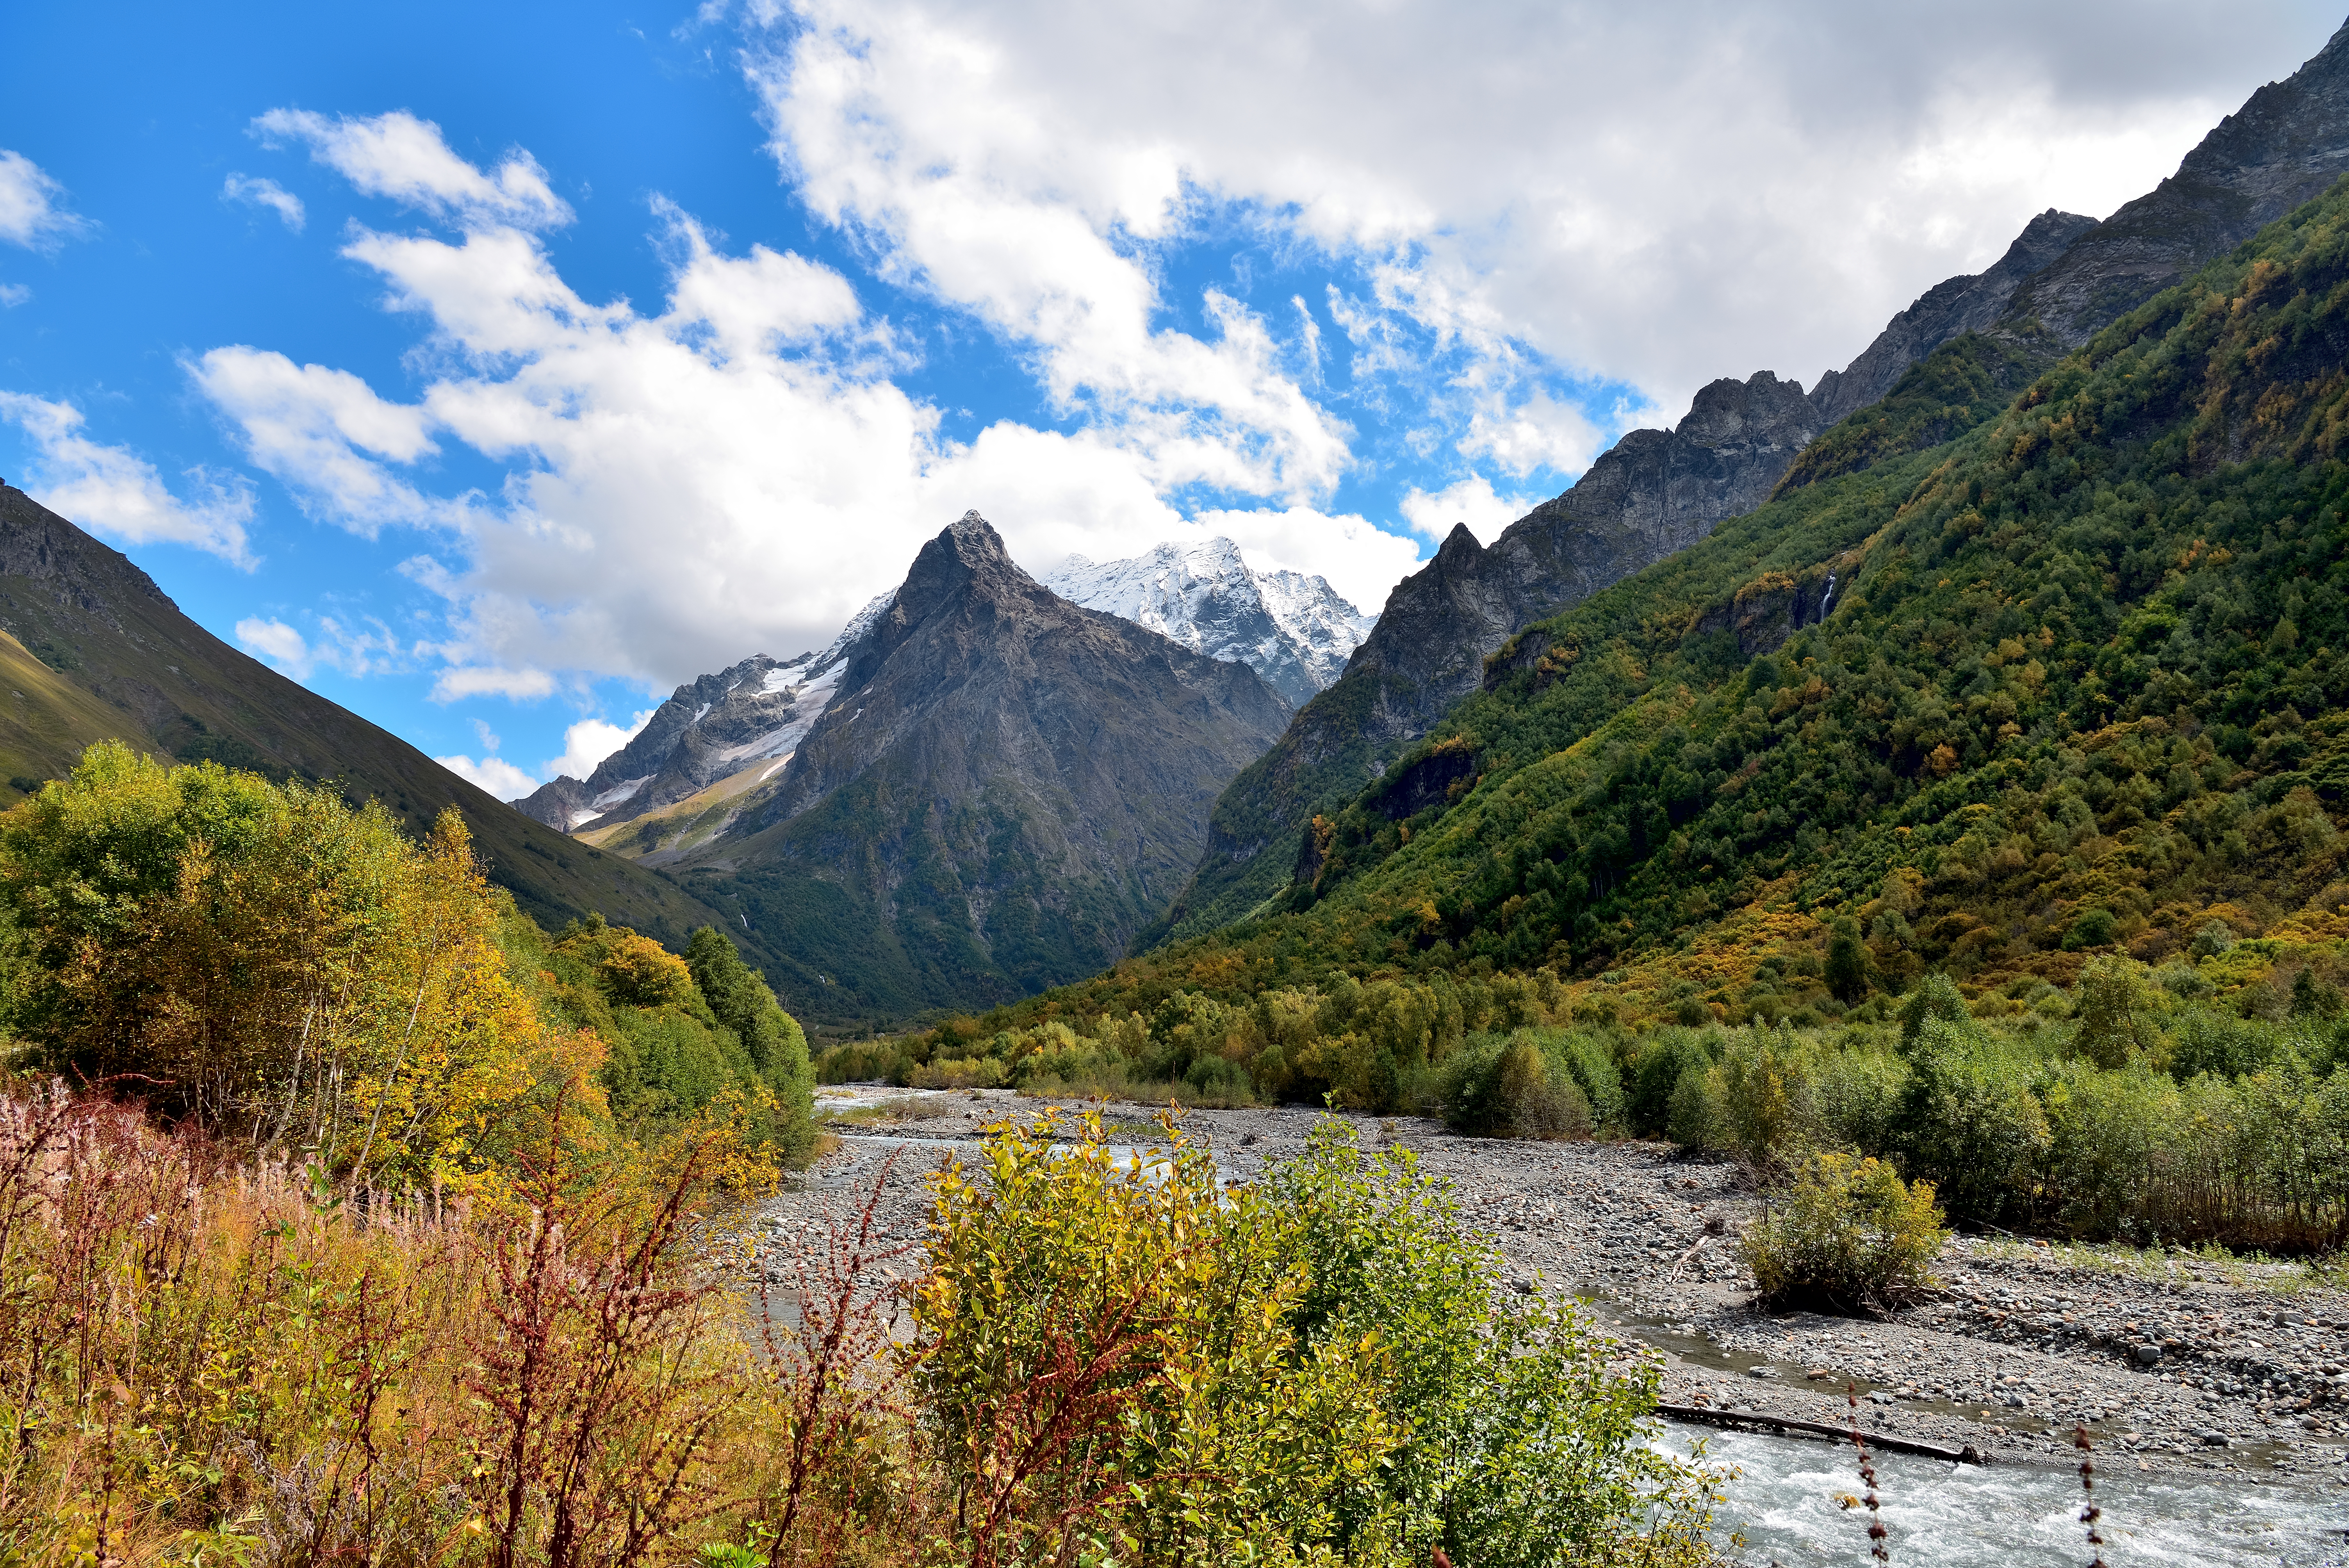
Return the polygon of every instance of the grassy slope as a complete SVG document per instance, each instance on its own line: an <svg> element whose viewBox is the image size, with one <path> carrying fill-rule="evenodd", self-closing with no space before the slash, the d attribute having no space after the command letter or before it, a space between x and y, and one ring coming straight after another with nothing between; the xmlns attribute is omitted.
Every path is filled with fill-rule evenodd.
<svg viewBox="0 0 2349 1568"><path fill-rule="evenodd" d="M1988 982L2014 972L2068 978L2085 951L2117 941L2158 960L2216 917L2241 931L2349 937L2337 810L2349 766L2349 471L2337 449L2349 422L2349 199L2338 188L2186 284L2147 304L2034 382L2001 417L1941 447L1795 489L1679 556L1528 632L1496 659L1503 672L1395 768L1390 782L1441 744L1474 748L1482 774L1455 803L1391 822L1373 787L1339 814L1318 891L1291 891L1295 910L1133 960L1083 989L1094 1002L1181 985L1242 993L1280 975L1338 965L1361 974L1559 965L1632 1007L1661 1012L1692 996L1730 1006L1769 951L1818 943L1822 919L1843 912L1865 924L1879 977L1941 965ZM1812 590L1831 569L1842 579L1832 614L1770 655L1752 657L1733 628L1744 608Z"/></svg>
<svg viewBox="0 0 2349 1568"><path fill-rule="evenodd" d="M0 646L11 706L0 709L0 779L35 781L62 775L88 741L116 737L182 761L208 758L274 775L338 779L353 798L376 797L418 833L448 804L462 810L492 876L536 919L553 928L593 910L678 947L697 924L724 923L756 964L773 961L733 915L705 904L665 878L553 831L458 778L405 742L230 647L186 617L128 560L12 490L0 490L0 540L8 552L0 578L0 624L12 634ZM0 786L0 804L22 798L18 782Z"/></svg>

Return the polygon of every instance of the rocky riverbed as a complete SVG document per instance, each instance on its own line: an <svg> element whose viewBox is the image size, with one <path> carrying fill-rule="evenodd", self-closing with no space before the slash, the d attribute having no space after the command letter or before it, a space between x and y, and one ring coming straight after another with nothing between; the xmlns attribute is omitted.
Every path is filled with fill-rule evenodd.
<svg viewBox="0 0 2349 1568"><path fill-rule="evenodd" d="M2085 1425L2109 1470L2222 1473L2267 1483L2295 1475L2336 1489L2349 1480L2349 1293L2314 1285L2297 1269L1957 1238L1940 1259L1938 1296L1881 1320L1759 1312L1734 1245L1760 1202L1727 1162L1683 1160L1665 1146L1640 1143L1533 1143L1457 1137L1433 1120L1358 1118L1366 1145L1402 1144L1454 1185L1468 1222L1495 1243L1514 1288L1575 1295L1617 1332L1661 1354L1666 1401L1836 1423L1847 1418L1847 1388L1857 1390L1866 1429L1956 1449L1970 1446L1993 1462L2073 1464L2073 1430ZM789 1242L817 1230L894 1153L879 1211L880 1228L908 1243L919 1239L926 1174L994 1123L1048 1103L992 1091L832 1099L875 1120L840 1128L842 1145L763 1216L771 1245L752 1270L781 1277ZM1318 1110L1185 1110L1185 1131L1209 1143L1228 1179L1242 1180L1300 1150ZM1111 1140L1143 1145L1156 1136L1145 1109L1105 1111Z"/></svg>

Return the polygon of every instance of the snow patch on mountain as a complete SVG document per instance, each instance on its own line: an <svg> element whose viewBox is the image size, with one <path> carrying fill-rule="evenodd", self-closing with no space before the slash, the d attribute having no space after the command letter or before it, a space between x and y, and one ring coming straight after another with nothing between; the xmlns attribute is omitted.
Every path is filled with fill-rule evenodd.
<svg viewBox="0 0 2349 1568"><path fill-rule="evenodd" d="M780 662L761 655L679 687L636 736L601 763L586 781L561 778L515 804L519 810L565 832L630 819L681 800L765 758L777 759L768 776L787 760L832 701L849 651L885 616L895 598L894 589L864 606L827 649Z"/></svg>
<svg viewBox="0 0 2349 1568"><path fill-rule="evenodd" d="M1366 637L1375 621L1339 595L1323 578L1279 569L1257 570L1230 539L1217 538L1196 546L1162 543L1142 556L1103 563L1073 555L1040 581L1069 602L1132 621L1210 657L1247 664L1292 705L1300 706L1336 679L1354 648Z"/></svg>

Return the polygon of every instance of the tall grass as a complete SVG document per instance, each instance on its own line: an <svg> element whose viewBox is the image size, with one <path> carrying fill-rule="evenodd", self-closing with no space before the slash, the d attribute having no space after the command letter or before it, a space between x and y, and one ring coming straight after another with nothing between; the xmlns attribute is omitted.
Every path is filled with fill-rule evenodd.
<svg viewBox="0 0 2349 1568"><path fill-rule="evenodd" d="M706 1129L639 1165L583 1165L565 1146L558 1119L517 1164L514 1207L444 1203L433 1195L327 1188L316 1171L237 1163L196 1134L159 1132L133 1109L46 1088L0 1099L0 1558L32 1563L631 1564L672 1557L699 1536L741 1531L805 1483L757 1433L796 1396L806 1367L754 1355L740 1310L693 1255L721 1239L706 1228L731 1153L721 1130ZM785 1511L802 1544L821 1531Z"/></svg>

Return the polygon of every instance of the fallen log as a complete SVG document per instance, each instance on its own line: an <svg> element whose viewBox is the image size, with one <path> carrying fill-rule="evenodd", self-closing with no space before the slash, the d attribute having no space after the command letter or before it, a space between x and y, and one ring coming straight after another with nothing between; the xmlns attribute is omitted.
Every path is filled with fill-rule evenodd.
<svg viewBox="0 0 2349 1568"><path fill-rule="evenodd" d="M1847 1441L1852 1434L1849 1428L1772 1415L1764 1412L1659 1403L1656 1413L1674 1418L1720 1426L1762 1425L1794 1433ZM1988 1464L1988 1458L1970 1444L1959 1449L1878 1432L1862 1432L1861 1437L1870 1445L1883 1451L1929 1458L1953 1463Z"/></svg>

